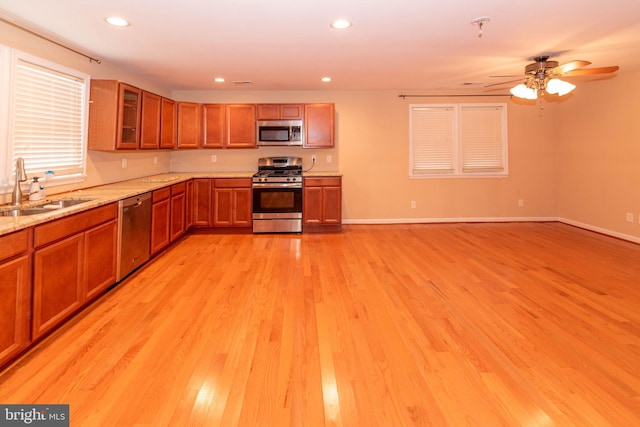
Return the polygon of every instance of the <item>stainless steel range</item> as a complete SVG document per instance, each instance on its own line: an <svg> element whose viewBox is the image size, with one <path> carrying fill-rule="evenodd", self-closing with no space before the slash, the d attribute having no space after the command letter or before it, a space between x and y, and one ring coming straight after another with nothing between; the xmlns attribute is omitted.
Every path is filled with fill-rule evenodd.
<svg viewBox="0 0 640 427"><path fill-rule="evenodd" d="M253 176L252 185L253 207L253 233L300 233L302 229L302 158L296 157L267 157L258 159L258 172Z"/></svg>

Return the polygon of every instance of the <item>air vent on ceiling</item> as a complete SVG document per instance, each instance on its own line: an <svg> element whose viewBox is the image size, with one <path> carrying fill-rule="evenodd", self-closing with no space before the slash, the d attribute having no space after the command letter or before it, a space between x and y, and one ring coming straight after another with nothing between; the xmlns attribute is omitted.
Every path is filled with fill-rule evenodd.
<svg viewBox="0 0 640 427"><path fill-rule="evenodd" d="M233 84L238 85L250 85L253 83L250 81L233 81Z"/></svg>

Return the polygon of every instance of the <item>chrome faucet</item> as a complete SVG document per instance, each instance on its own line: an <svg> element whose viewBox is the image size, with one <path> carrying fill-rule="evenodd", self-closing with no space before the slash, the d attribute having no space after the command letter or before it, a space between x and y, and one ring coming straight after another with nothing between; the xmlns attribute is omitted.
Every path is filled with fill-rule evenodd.
<svg viewBox="0 0 640 427"><path fill-rule="evenodd" d="M28 180L26 173L23 158L16 158L15 184L12 195L12 205L17 206L22 202L23 194L20 183Z"/></svg>

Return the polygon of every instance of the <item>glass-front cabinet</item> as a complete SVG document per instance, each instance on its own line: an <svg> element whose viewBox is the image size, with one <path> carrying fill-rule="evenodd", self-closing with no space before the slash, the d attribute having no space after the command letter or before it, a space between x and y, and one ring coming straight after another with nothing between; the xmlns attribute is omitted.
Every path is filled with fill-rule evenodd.
<svg viewBox="0 0 640 427"><path fill-rule="evenodd" d="M137 88L121 83L119 84L119 112L117 129L118 133L116 146L118 149L123 148L129 148L136 149L139 145L140 132L139 128L141 109L141 90Z"/></svg>

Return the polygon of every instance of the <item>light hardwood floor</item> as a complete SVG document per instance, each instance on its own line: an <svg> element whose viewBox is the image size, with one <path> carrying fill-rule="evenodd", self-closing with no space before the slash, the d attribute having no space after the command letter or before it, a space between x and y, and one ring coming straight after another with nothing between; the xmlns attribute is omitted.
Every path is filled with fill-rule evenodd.
<svg viewBox="0 0 640 427"><path fill-rule="evenodd" d="M0 374L0 403L70 403L72 426L414 426L640 426L640 246L558 223L519 224L470 224L345 226L341 234L267 235L190 235L124 282Z"/></svg>

